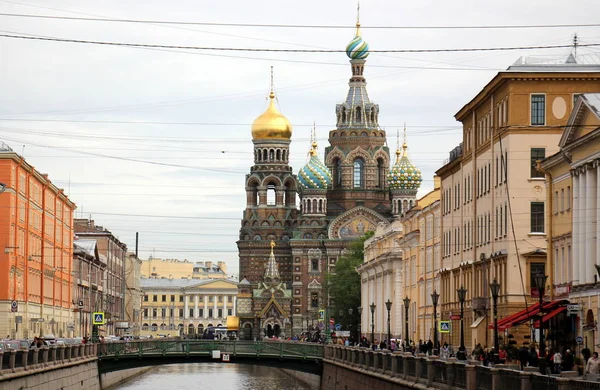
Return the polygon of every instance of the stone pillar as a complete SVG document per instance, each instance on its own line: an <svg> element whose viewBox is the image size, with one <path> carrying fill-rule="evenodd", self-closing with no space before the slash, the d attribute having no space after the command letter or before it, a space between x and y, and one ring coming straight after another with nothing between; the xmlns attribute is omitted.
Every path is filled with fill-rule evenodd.
<svg viewBox="0 0 600 390"><path fill-rule="evenodd" d="M446 360L447 372L447 385L451 388L454 384L455 371L456 363L456 358L449 358Z"/></svg>
<svg viewBox="0 0 600 390"><path fill-rule="evenodd" d="M194 296L194 314L193 318L195 319L199 318L199 297L196 293Z"/></svg>
<svg viewBox="0 0 600 390"><path fill-rule="evenodd" d="M218 297L219 296L215 295L213 297L213 318L218 318ZM215 326L218 324L214 324Z"/></svg>
<svg viewBox="0 0 600 390"><path fill-rule="evenodd" d="M79 355L82 359L83 358L86 356L85 349L86 345L84 344L80 344L79 347Z"/></svg>
<svg viewBox="0 0 600 390"><path fill-rule="evenodd" d="M208 297L206 294L203 298L203 318L206 319L208 318Z"/></svg>
<svg viewBox="0 0 600 390"><path fill-rule="evenodd" d="M33 361L31 362L32 368L36 368L38 364L39 358L39 354L41 350L42 349L35 348L33 351Z"/></svg>
<svg viewBox="0 0 600 390"><path fill-rule="evenodd" d="M467 365L465 366L466 376L466 390L476 390L476 366L471 365ZM526 389L521 389L524 390Z"/></svg>
<svg viewBox="0 0 600 390"><path fill-rule="evenodd" d="M519 390L530 390L531 388L531 375L533 374L526 372L522 372L521 375L521 389Z"/></svg>
<svg viewBox="0 0 600 390"><path fill-rule="evenodd" d="M49 350L49 361L53 363L53 364L57 364L56 359L57 361L57 348L53 348Z"/></svg>
<svg viewBox="0 0 600 390"><path fill-rule="evenodd" d="M49 348L46 346L45 345L42 349L42 362L43 366L48 366L48 358Z"/></svg>
<svg viewBox="0 0 600 390"><path fill-rule="evenodd" d="M572 171L573 189L572 193L573 193L572 199L570 201L572 212L572 248L573 270L573 285L578 285L580 282L579 257L579 243L578 238L580 233L579 220L579 207L578 203L579 191L579 177L576 173L576 171Z"/></svg>
<svg viewBox="0 0 600 390"><path fill-rule="evenodd" d="M388 357L393 360L391 360L391 371L390 375L393 377L398 376L399 374L398 370L399 368L399 364L398 359L399 361L400 355L398 354L392 354Z"/></svg>
<svg viewBox="0 0 600 390"><path fill-rule="evenodd" d="M79 356L79 347L77 346L71 346L71 357L76 360Z"/></svg>
<svg viewBox="0 0 600 390"><path fill-rule="evenodd" d="M589 166L586 172L586 206L586 229L585 227L586 235L585 239L586 245L585 267L586 283L589 284L594 283L595 280L594 275L598 275L594 266L596 262L595 256L596 254L596 233L598 222L596 217L597 191L597 173Z"/></svg>
<svg viewBox="0 0 600 390"><path fill-rule="evenodd" d="M492 368L490 369L492 376L492 389L500 389L501 383L501 374L499 369L497 368Z"/></svg>
<svg viewBox="0 0 600 390"><path fill-rule="evenodd" d="M579 257L577 260L579 263L580 279L580 284L585 284L586 280L586 270L587 268L585 263L587 256L585 242L587 235L586 227L587 197L586 189L587 189L586 175L584 171L582 171L579 176L579 193L578 202L579 224L580 228L578 237L577 237Z"/></svg>
<svg viewBox="0 0 600 390"><path fill-rule="evenodd" d="M361 349L356 353L358 353L358 357L357 366L360 367L364 367L365 361L365 352L367 352L363 349Z"/></svg>
<svg viewBox="0 0 600 390"><path fill-rule="evenodd" d="M65 349L66 349L64 345L62 345L57 347L58 349L59 355L58 360L60 363L64 362L65 358Z"/></svg>
<svg viewBox="0 0 600 390"><path fill-rule="evenodd" d="M15 372L16 358L16 352L18 351L13 350L8 352L10 353L9 360L9 367L7 368L10 368L12 372ZM22 354L26 356L27 352L25 349Z"/></svg>
<svg viewBox="0 0 600 390"><path fill-rule="evenodd" d="M563 378L559 377L557 378L556 378L558 390L570 390L571 386L570 385L570 380L566 378Z"/></svg>
<svg viewBox="0 0 600 390"><path fill-rule="evenodd" d="M233 302L232 315L234 316L238 315L236 314L237 312L237 305L236 307L237 303L237 296L234 295L233 298Z"/></svg>
<svg viewBox="0 0 600 390"><path fill-rule="evenodd" d="M435 368L434 363L437 359L437 357L435 356L431 356L427 361L426 359L427 369L427 386L430 387L433 385L435 373Z"/></svg>
<svg viewBox="0 0 600 390"><path fill-rule="evenodd" d="M414 359L414 358L411 353L404 353L403 366L403 373L402 378L406 380L407 378L408 380L408 371L409 359Z"/></svg>
<svg viewBox="0 0 600 390"><path fill-rule="evenodd" d="M185 294L187 295L184 295L184 319L188 319L189 317L189 295Z"/></svg>

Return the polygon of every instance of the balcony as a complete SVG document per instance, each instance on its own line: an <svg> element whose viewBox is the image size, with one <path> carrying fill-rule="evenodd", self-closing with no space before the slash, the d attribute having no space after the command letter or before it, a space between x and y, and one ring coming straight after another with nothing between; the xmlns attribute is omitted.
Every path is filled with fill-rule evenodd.
<svg viewBox="0 0 600 390"><path fill-rule="evenodd" d="M474 310L483 311L487 311L488 309L489 299L486 297L474 297L472 300L472 309Z"/></svg>

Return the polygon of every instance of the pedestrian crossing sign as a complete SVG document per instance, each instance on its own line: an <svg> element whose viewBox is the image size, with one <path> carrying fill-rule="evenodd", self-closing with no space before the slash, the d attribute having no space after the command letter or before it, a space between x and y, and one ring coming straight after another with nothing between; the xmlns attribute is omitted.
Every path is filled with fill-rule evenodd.
<svg viewBox="0 0 600 390"><path fill-rule="evenodd" d="M439 324L439 332L442 333L450 333L450 321L440 321Z"/></svg>
<svg viewBox="0 0 600 390"><path fill-rule="evenodd" d="M94 312L93 315L93 324L96 325L103 325L104 323L104 312Z"/></svg>

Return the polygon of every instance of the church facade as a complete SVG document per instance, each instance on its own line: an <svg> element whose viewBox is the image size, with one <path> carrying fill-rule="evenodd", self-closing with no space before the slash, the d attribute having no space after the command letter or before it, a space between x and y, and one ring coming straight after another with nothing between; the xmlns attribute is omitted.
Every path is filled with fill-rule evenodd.
<svg viewBox="0 0 600 390"><path fill-rule="evenodd" d="M276 108L273 87L269 96L269 107L253 123L254 164L246 176L246 207L243 213L238 243L240 276L237 313L240 318L241 337L250 339L267 336L295 336L312 329L320 329L328 322L319 317L320 311L333 304L326 287L326 274L334 271L336 262L352 242L380 225L385 225L414 205L422 174L409 161L404 143L404 152L397 150L395 163L392 167L385 131L379 126L379 105L369 100L364 73L369 47L363 39L357 22L355 38L347 45L346 53L350 60L351 74L348 93L344 101L335 106L336 128L330 131L323 161L319 159L316 138L313 130L309 162L295 176L289 164L289 153L292 135L292 125ZM298 194L301 204L295 203Z"/></svg>

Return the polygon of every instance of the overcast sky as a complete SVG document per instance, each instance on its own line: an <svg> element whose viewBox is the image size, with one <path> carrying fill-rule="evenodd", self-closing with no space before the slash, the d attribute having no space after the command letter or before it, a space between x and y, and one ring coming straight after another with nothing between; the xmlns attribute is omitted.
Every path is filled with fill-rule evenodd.
<svg viewBox="0 0 600 390"><path fill-rule="evenodd" d="M78 206L76 217L90 217L113 232L134 251L136 231L140 233L140 257L227 261L230 275L238 272L236 241L245 203L244 178L253 162L250 123L265 110L271 64L275 69L275 83L280 109L294 125L290 160L296 172L307 160L311 124L316 121L321 159L329 130L334 128L335 104L344 100L351 69L344 53L297 53L231 52L127 47L27 40L0 37L0 138L68 193ZM84 21L0 16L1 34L11 34L113 42L186 46L287 49L344 49L355 33L351 28L320 28L315 25L353 26L356 19L356 2L347 0L263 1L147 1L0 0L0 13L121 19L314 26L302 28L237 27ZM432 173L441 166L449 151L461 141L461 127L452 116L498 72L525 55L547 60L565 59L569 48L491 52L425 53L371 53L365 70L370 98L380 105L380 123L387 131L390 150L396 150L396 131L407 123L410 158L423 172L422 195L433 187ZM508 0L501 3L482 1L421 1L363 0L360 7L364 38L373 50L470 48L569 45L575 32L581 44L600 43L600 27L513 29L368 29L375 26L442 26L584 24L598 23L600 4L598 0L562 2ZM600 47L578 48L581 61L598 62Z"/></svg>

